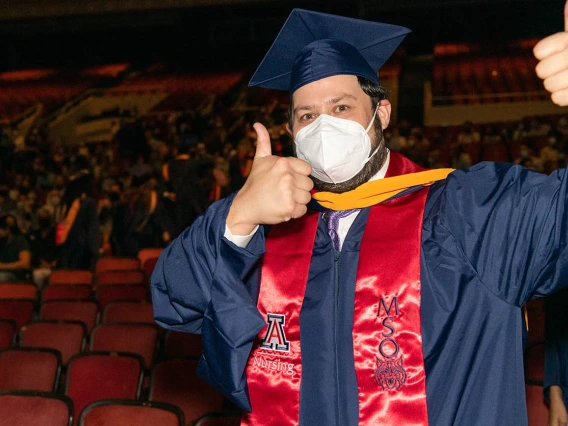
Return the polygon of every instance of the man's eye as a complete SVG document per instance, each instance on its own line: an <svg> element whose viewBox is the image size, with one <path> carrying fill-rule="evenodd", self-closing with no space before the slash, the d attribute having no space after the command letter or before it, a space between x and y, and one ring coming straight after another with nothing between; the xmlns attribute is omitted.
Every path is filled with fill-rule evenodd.
<svg viewBox="0 0 568 426"><path fill-rule="evenodd" d="M336 108L336 112L343 112L348 110L349 108L349 106L345 105L338 105Z"/></svg>
<svg viewBox="0 0 568 426"><path fill-rule="evenodd" d="M313 114L309 113L311 114L305 114L300 117L301 122L302 121L306 121L314 119L313 118Z"/></svg>

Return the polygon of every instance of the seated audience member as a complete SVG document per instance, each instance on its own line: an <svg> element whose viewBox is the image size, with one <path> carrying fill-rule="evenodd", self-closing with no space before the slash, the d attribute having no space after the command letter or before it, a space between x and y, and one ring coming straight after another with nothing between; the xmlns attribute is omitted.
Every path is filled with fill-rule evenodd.
<svg viewBox="0 0 568 426"><path fill-rule="evenodd" d="M31 263L31 255L29 246L26 240L23 236L14 234L10 225L9 215L5 215L0 218L0 282L12 282L26 279Z"/></svg>
<svg viewBox="0 0 568 426"><path fill-rule="evenodd" d="M55 242L55 228L53 222L53 217L49 210L45 208L40 208L37 213L37 218L38 228L32 231L28 236L32 253L32 276L34 282L40 289L51 274L57 263L57 256L56 258L57 248Z"/></svg>
<svg viewBox="0 0 568 426"><path fill-rule="evenodd" d="M545 339L546 343L545 352L545 370L544 385L545 399L548 400L550 409L548 423L549 426L565 426L568 422L568 416L567 412L568 402L568 330L567 326L568 320L568 290L565 289L546 299L546 320Z"/></svg>

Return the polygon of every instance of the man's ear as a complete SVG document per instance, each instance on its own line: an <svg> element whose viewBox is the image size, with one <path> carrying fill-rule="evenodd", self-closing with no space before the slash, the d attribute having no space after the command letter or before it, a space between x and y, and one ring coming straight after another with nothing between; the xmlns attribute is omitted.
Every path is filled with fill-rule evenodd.
<svg viewBox="0 0 568 426"><path fill-rule="evenodd" d="M379 118L381 122L381 125L383 130L387 128L389 124L390 120L391 110L391 103L387 100L385 99L380 101L377 112Z"/></svg>
<svg viewBox="0 0 568 426"><path fill-rule="evenodd" d="M291 130L290 126L288 121L286 124L286 129L289 134L289 135L293 137L292 128Z"/></svg>

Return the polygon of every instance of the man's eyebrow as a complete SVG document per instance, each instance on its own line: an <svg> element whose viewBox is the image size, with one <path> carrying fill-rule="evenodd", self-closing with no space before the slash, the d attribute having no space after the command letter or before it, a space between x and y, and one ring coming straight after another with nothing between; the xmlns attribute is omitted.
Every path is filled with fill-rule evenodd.
<svg viewBox="0 0 568 426"><path fill-rule="evenodd" d="M356 100L358 99L354 96L349 94L344 94L344 95L332 98L326 101L327 104L335 104L347 99L352 100Z"/></svg>
<svg viewBox="0 0 568 426"><path fill-rule="evenodd" d="M356 101L358 99L354 96L349 94L346 94L339 96L329 99L324 102L327 104L336 104L342 101L347 99ZM315 107L314 105L301 105L295 108L294 107L293 113L295 114L299 111L310 111L316 108Z"/></svg>
<svg viewBox="0 0 568 426"><path fill-rule="evenodd" d="M309 111L315 109L315 106L311 105L301 105L299 106L294 108L293 113L295 114L299 111Z"/></svg>

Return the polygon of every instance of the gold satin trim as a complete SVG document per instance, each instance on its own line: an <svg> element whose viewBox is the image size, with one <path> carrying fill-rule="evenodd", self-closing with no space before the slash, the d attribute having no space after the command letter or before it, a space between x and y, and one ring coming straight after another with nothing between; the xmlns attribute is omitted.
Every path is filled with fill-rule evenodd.
<svg viewBox="0 0 568 426"><path fill-rule="evenodd" d="M345 210L357 208L363 208L378 204L408 189L419 185L428 186L439 180L446 179L447 175L456 170L449 168L443 168L391 177L368 182L351 191L339 194L328 192L318 192L313 194L312 198L318 202L321 206L333 210Z"/></svg>

